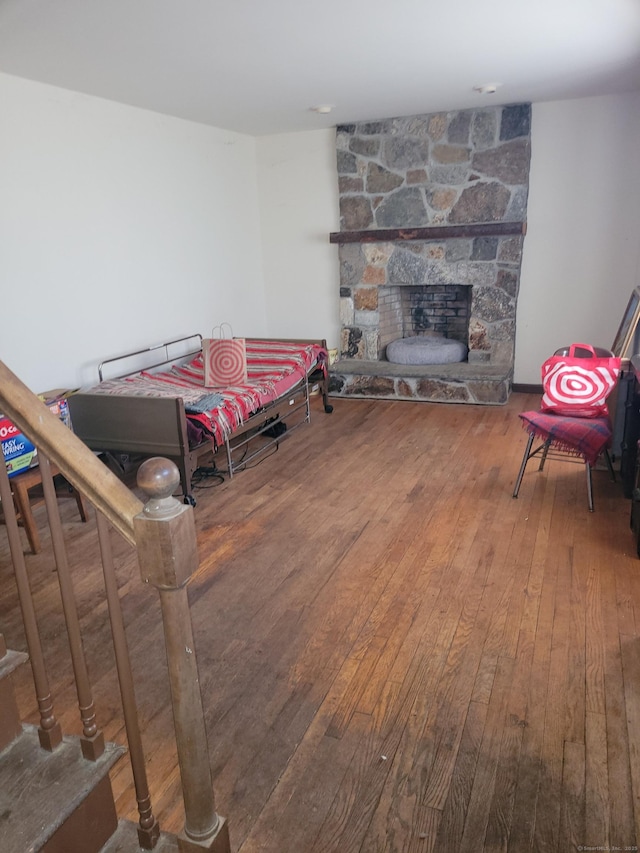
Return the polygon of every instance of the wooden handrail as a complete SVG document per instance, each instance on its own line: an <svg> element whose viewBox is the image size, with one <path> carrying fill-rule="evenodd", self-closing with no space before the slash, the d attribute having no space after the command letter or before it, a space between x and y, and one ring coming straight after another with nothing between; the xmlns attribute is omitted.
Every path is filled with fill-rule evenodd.
<svg viewBox="0 0 640 853"><path fill-rule="evenodd" d="M54 463L69 482L89 499L130 544L135 545L133 518L143 509L143 504L86 446L79 438L50 411L47 406L0 360L0 410Z"/></svg>

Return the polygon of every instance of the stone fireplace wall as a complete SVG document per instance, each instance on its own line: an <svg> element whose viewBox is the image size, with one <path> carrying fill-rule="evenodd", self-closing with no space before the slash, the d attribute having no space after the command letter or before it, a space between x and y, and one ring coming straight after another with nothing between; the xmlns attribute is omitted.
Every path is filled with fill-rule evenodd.
<svg viewBox="0 0 640 853"><path fill-rule="evenodd" d="M465 332L444 331L449 337L464 338L469 347L469 364L499 365L512 371L515 346L515 321L527 203L530 150L530 104L520 104L346 125L337 128L337 160L342 231L331 239L339 243L341 335L340 360L384 361L385 348L392 338L421 333L436 325L399 330L392 322L400 307L388 308L395 291L404 287L467 290L469 294ZM509 230L509 223L522 227Z"/></svg>

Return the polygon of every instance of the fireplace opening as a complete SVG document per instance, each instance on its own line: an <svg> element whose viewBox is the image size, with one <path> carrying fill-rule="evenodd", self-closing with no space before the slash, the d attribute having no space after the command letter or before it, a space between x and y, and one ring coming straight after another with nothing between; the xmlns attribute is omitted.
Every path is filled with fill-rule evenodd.
<svg viewBox="0 0 640 853"><path fill-rule="evenodd" d="M471 289L468 285L444 284L442 285L405 285L383 286L378 289L379 331L379 360L386 360L386 347L397 339L418 336L451 339L468 345Z"/></svg>

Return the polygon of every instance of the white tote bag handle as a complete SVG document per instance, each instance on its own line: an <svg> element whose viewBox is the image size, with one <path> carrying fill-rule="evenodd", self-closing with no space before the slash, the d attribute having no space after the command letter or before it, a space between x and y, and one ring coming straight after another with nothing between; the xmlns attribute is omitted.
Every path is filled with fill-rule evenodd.
<svg viewBox="0 0 640 853"><path fill-rule="evenodd" d="M228 338L231 339L233 338L233 333L232 328L230 323L224 322L212 328L212 333L211 337L216 338L223 339L227 337L225 333L225 328L228 329ZM218 334L215 332L218 331Z"/></svg>

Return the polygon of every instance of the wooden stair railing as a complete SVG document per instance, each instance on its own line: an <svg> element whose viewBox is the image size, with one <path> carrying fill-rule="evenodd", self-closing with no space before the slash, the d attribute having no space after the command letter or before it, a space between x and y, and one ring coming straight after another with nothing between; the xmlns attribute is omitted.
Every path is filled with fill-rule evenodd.
<svg viewBox="0 0 640 853"><path fill-rule="evenodd" d="M141 502L54 414L0 361L0 410L31 439L38 449L54 463L69 482L83 494L107 519L131 545L136 545L132 519L142 510Z"/></svg>
<svg viewBox="0 0 640 853"><path fill-rule="evenodd" d="M180 478L175 464L163 459L148 460L139 468L138 483L149 499L145 505L0 361L0 409L37 447L53 547L70 644L83 732L81 742L84 759L96 761L104 749L104 740L97 725L58 510L49 461L53 461L60 471L96 508L97 526L127 738L139 812L138 841L144 849L154 849L161 834L151 807L130 664L109 538L109 524L136 548L143 581L159 589L185 813L184 831L176 837L180 853L230 853L228 823L216 813L186 584L198 565L193 507L178 502L172 495ZM54 711L8 477L4 464L0 464L0 490L40 716L39 736L41 747L54 752L63 740Z"/></svg>

